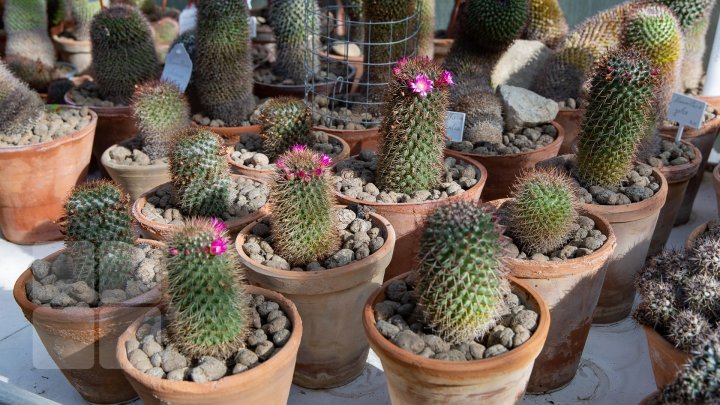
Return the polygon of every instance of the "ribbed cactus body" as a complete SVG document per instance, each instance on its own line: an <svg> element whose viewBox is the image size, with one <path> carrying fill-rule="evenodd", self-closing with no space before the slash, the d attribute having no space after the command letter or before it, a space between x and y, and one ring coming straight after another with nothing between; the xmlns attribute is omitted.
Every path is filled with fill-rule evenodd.
<svg viewBox="0 0 720 405"><path fill-rule="evenodd" d="M503 296L509 289L505 276L505 270L499 259L503 253L500 231L492 217L475 204L466 202L441 205L426 221L420 244L420 263L415 271L417 276L415 290L418 304L423 310L427 324L445 339L455 343L465 343L480 337L494 325L504 306Z"/></svg>
<svg viewBox="0 0 720 405"><path fill-rule="evenodd" d="M159 75L160 64L155 51L150 25L138 9L124 5L114 5L98 13L93 20L91 26L92 58L92 71L101 96L105 99L120 104L127 104L135 90L136 85L155 78Z"/></svg>
<svg viewBox="0 0 720 405"><path fill-rule="evenodd" d="M312 127L312 112L302 100L288 97L280 97L267 101L260 115L261 135L263 143L263 149L270 159L274 159L288 150L292 146L297 144L308 145L312 143L310 131Z"/></svg>
<svg viewBox="0 0 720 405"><path fill-rule="evenodd" d="M562 42L568 33L568 25L563 11L557 0L529 0L530 8L528 24L524 35L524 39L541 41L550 48L554 48Z"/></svg>
<svg viewBox="0 0 720 405"><path fill-rule="evenodd" d="M319 37L320 33L319 14L319 8L315 0L286 0L271 2L269 13L269 18L277 43L277 59L273 67L275 75L284 79L291 79L297 84L303 84L306 78L306 68L311 66L316 74L319 70L321 64L317 55L310 52L314 48L315 52L319 52ZM305 11L309 7L313 8Z"/></svg>
<svg viewBox="0 0 720 405"><path fill-rule="evenodd" d="M251 115L255 108L255 100L253 94L253 72L246 2L231 0L205 0L198 3L198 14L197 14L195 71L203 73L194 76L194 82L203 112L214 119L220 119L230 126L238 126Z"/></svg>
<svg viewBox="0 0 720 405"><path fill-rule="evenodd" d="M29 89L27 85L16 78L6 66L4 63L0 62L0 134L12 137L19 137L34 124L43 112L44 104L38 94Z"/></svg>
<svg viewBox="0 0 720 405"><path fill-rule="evenodd" d="M720 335L714 334L697 350L693 352L692 359L678 375L672 383L664 387L659 398L652 404L704 404L709 405L717 402L720 395Z"/></svg>
<svg viewBox="0 0 720 405"><path fill-rule="evenodd" d="M90 41L90 28L93 18L100 10L100 2L91 0L71 0L71 12L74 23L73 35L77 41Z"/></svg>
<svg viewBox="0 0 720 405"><path fill-rule="evenodd" d="M3 18L4 28L7 34L7 40L5 54L36 59L46 65L51 66L55 63L55 50L47 32L48 26L48 18L46 12L46 0L5 0Z"/></svg>
<svg viewBox="0 0 720 405"><path fill-rule="evenodd" d="M195 219L171 235L168 241L169 251L165 283L165 304L167 309L169 340L180 352L192 358L204 356L214 356L220 359L225 359L244 346L244 341L252 322L249 309L250 296L244 291L244 278L235 251L232 247L222 223L216 220Z"/></svg>
<svg viewBox="0 0 720 405"><path fill-rule="evenodd" d="M143 151L152 159L160 159L166 157L172 138L179 132L190 125L190 107L184 96L174 84L167 82L153 82L140 85L133 96L132 105L133 114L135 118L140 137L143 143Z"/></svg>
<svg viewBox="0 0 720 405"><path fill-rule="evenodd" d="M476 46L484 49L493 50L507 49L520 35L527 24L529 13L529 7L528 0L468 0L466 7L466 14L463 18L460 35L465 40L473 41Z"/></svg>

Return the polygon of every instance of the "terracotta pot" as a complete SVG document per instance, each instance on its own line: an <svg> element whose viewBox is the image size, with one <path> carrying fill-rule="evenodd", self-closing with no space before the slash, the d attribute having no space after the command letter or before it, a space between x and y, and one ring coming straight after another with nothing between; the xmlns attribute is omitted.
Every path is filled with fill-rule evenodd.
<svg viewBox="0 0 720 405"><path fill-rule="evenodd" d="M176 231L179 227L172 225L153 221L147 218L142 212L148 197L152 196L159 188L165 187L168 183L164 183L144 193L133 203L132 210L133 217L139 224L142 235L150 239L159 240L163 240L170 234ZM235 218L225 222L229 233L233 235L240 231L248 224L266 215L267 211L267 205L259 210L244 217L240 218ZM240 177L248 177L237 175L231 175L234 179ZM263 181L256 179L251 179L263 183Z"/></svg>
<svg viewBox="0 0 720 405"><path fill-rule="evenodd" d="M657 391L652 393L643 399L639 404L640 405L652 405L657 403L658 402L654 402L660 397L660 393L661 392Z"/></svg>
<svg viewBox="0 0 720 405"><path fill-rule="evenodd" d="M527 170L535 167L538 162L557 156L560 147L564 139L564 129L556 122L551 122L558 132L558 136L551 144L536 150L509 155L505 155L489 156L462 152L451 150L452 153L461 155L467 158L472 159L480 163L487 168L488 176L482 196L483 201L489 201L508 197L513 185L523 172Z"/></svg>
<svg viewBox="0 0 720 405"><path fill-rule="evenodd" d="M717 201L718 212L718 216L720 216L720 164L718 165L717 165L713 171L713 184L716 195Z"/></svg>
<svg viewBox="0 0 720 405"><path fill-rule="evenodd" d="M694 97L706 102L706 103L714 108L719 111L720 111L720 96L694 96Z"/></svg>
<svg viewBox="0 0 720 405"><path fill-rule="evenodd" d="M353 156L359 154L361 150L368 150L377 151L378 149L380 137L379 136L379 127L363 130L345 130L333 129L320 126L315 126L312 130L321 131L337 136L345 141L350 147L350 152Z"/></svg>
<svg viewBox="0 0 720 405"><path fill-rule="evenodd" d="M700 129L686 128L683 135L683 139L689 141L699 149L702 154L703 159L700 168L695 176L690 181L687 187L684 199L675 222L675 226L684 224L689 221L695 199L701 184L707 162L713 147L717 135L720 128L720 115L714 119L704 124ZM660 129L660 133L674 138L677 131L677 127L664 127Z"/></svg>
<svg viewBox="0 0 720 405"><path fill-rule="evenodd" d="M231 158L231 154L235 151L234 145L227 148L227 156L226 158L233 172L255 179L263 180L268 183L274 183L275 171L267 169L259 169L253 168L239 164ZM343 140L336 136L328 134L329 138L331 138L342 145L342 150L338 155L333 157L333 162L334 164L349 157L350 155L350 146Z"/></svg>
<svg viewBox="0 0 720 405"><path fill-rule="evenodd" d="M685 249L691 249L695 241L703 234L707 231L709 222L707 222L700 225L693 230L688 236L685 243Z"/></svg>
<svg viewBox="0 0 720 405"><path fill-rule="evenodd" d="M362 308L367 298L381 286L386 268L390 262L395 244L395 233L388 220L376 214L371 214L373 224L380 229L386 243L377 251L366 258L341 267L328 270L297 272L271 268L258 263L247 256L242 247L255 223L250 224L238 235L236 246L249 283L281 293L296 304L307 330L301 343L293 382L303 387L314 389L326 389L346 384L361 375L366 365L369 348L367 341L360 332Z"/></svg>
<svg viewBox="0 0 720 405"><path fill-rule="evenodd" d="M443 64L449 53L454 43L454 39L450 38L436 38L433 40L434 44L434 61L441 65Z"/></svg>
<svg viewBox="0 0 720 405"><path fill-rule="evenodd" d="M261 83L256 81L253 88L253 94L261 99L282 96L289 96L304 99L306 94L306 83L294 85ZM317 82L313 84L308 84L307 90L316 95L346 94L349 90L346 85L352 85L353 81L356 76L356 69L351 65L349 65L350 71L347 77L342 79L329 82ZM309 86L314 86L311 90Z"/></svg>
<svg viewBox="0 0 720 405"><path fill-rule="evenodd" d="M397 237L395 252L385 274L385 280L389 279L414 269L417 262L417 249L422 231L421 227L426 217L432 213L441 205L452 202L467 201L479 202L481 193L488 177L487 171L484 166L472 160L462 156L453 154L446 150L446 156L455 158L466 163L473 164L480 177L477 183L468 190L460 194L443 199L427 201L419 203L375 203L348 197L336 191L339 203L343 205L359 204L372 207L376 213L386 218L394 228Z"/></svg>
<svg viewBox="0 0 720 405"><path fill-rule="evenodd" d="M648 257L660 252L664 247L669 238L671 232L685 195L689 182L696 174L702 162L703 157L699 149L687 141L682 141L687 145L691 146L694 150L696 158L687 164L679 166L668 166L658 169L666 178L668 185L668 191L665 204L661 210L658 219L652 238L648 253Z"/></svg>
<svg viewBox="0 0 720 405"><path fill-rule="evenodd" d="M559 153L560 155L567 154L572 154L576 152L571 149L578 138L581 128L582 121L584 116L584 110L579 109L561 108L555 120L564 130L564 139L560 148Z"/></svg>
<svg viewBox="0 0 720 405"><path fill-rule="evenodd" d="M590 329L595 308L598 301L605 276L608 261L616 246L616 240L611 225L602 217L589 211L582 210L580 214L591 218L595 223L597 228L608 238L604 245L589 256L561 261L553 261L543 262L510 258L505 259L511 275L524 281L540 295L549 309L552 320L544 348L536 360L534 370L530 377L527 390L531 393L545 393L560 389L570 383L576 374ZM489 204L498 207L512 199L495 200Z"/></svg>
<svg viewBox="0 0 720 405"><path fill-rule="evenodd" d="M59 51L61 60L71 63L76 68L78 72L85 72L90 66L92 61L91 48L91 41L80 41L67 37L55 35L52 38L55 45Z"/></svg>
<svg viewBox="0 0 720 405"><path fill-rule="evenodd" d="M172 404L179 405L256 404L285 405L288 400L298 349L303 331L303 325L297 310L292 302L277 293L253 286L247 286L247 292L262 295L277 302L290 319L292 326L292 332L288 341L278 353L258 366L239 374L225 377L217 381L204 383L184 381L174 381L150 376L136 369L128 360L124 343L135 336L138 329L147 315L160 314L157 310L148 312L138 317L118 339L115 352L117 361L127 379L146 405Z"/></svg>
<svg viewBox="0 0 720 405"><path fill-rule="evenodd" d="M370 297L363 310L363 325L372 350L377 354L382 363L389 390L392 405L432 405L441 403L446 405L489 404L511 404L520 402L524 394L535 360L538 356L546 340L550 323L550 313L539 294L527 285L525 281L511 278L515 293L526 299L527 305L539 313L538 327L527 342L520 346L498 356L486 359L463 362L446 361L426 358L404 350L396 346L377 331L373 308L375 304L385 299L385 290L392 279L387 281L382 288ZM403 275L392 280L408 277Z"/></svg>
<svg viewBox="0 0 720 405"><path fill-rule="evenodd" d="M45 143L13 147L0 147L0 227L6 240L19 244L30 244L61 239L60 227L53 223L62 216L65 199L74 186L84 181L89 167L92 147L98 121L97 115L91 112L92 117L88 126L73 134ZM71 109L75 107L60 106L59 109Z"/></svg>
<svg viewBox="0 0 720 405"><path fill-rule="evenodd" d="M352 66L354 74L354 79L349 93L356 93L359 87L359 83L364 72L364 56L354 57L345 56L333 54L321 53L320 56L323 59L331 59L331 61L321 61L321 64L327 63L331 65L340 65L349 64Z"/></svg>
<svg viewBox="0 0 720 405"><path fill-rule="evenodd" d="M170 181L170 176L167 163L160 162L153 165L139 166L133 166L118 164L111 159L109 154L110 148L103 152L101 159L101 163L112 179L126 191L130 196L132 202L138 199L143 193L160 185Z"/></svg>
<svg viewBox="0 0 720 405"><path fill-rule="evenodd" d="M120 304L91 308L76 307L61 309L50 308L37 305L27 299L26 285L31 279L32 273L29 268L19 277L14 286L13 295L27 320L32 324L50 356L68 380L86 401L97 404L111 404L129 401L138 396L123 375L115 357L117 339L129 325L150 307L157 306L160 300L160 292L158 287ZM137 240L159 248L165 245L154 241ZM53 260L64 251L59 251L45 258L45 260Z"/></svg>
<svg viewBox="0 0 720 405"><path fill-rule="evenodd" d="M657 388L661 390L667 385L671 383L684 365L690 361L691 355L680 350L670 343L661 335L651 328L643 325L643 329L647 339L650 359Z"/></svg>
<svg viewBox="0 0 720 405"><path fill-rule="evenodd" d="M260 125L253 125L241 127L213 127L200 125L194 122L193 121L192 126L205 129L220 135L224 140L227 145L234 145L240 142L240 138L245 134L260 134Z"/></svg>

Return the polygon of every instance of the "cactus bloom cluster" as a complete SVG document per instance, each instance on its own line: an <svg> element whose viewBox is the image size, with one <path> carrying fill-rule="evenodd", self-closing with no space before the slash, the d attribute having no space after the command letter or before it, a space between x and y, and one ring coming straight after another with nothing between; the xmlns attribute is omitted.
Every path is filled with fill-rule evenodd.
<svg viewBox="0 0 720 405"><path fill-rule="evenodd" d="M292 146L289 152L279 158L276 162L277 167L284 178L290 180L297 178L309 183L313 177L323 176L328 168L332 166L332 159L328 156L324 154L309 154L311 160L301 161L304 164L296 164L300 162L296 158L309 149L306 145L296 145Z"/></svg>

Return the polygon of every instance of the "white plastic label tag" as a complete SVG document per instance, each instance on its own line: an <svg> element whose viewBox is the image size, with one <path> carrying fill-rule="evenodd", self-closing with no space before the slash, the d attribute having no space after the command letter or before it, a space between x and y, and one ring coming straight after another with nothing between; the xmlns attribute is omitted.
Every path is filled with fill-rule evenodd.
<svg viewBox="0 0 720 405"><path fill-rule="evenodd" d="M681 142L683 133L685 127L700 128L702 125L707 103L698 99L678 93L674 93L668 108L667 119L678 122L678 130L675 141L677 143Z"/></svg>
<svg viewBox="0 0 720 405"><path fill-rule="evenodd" d="M249 17L250 37L252 38L256 38L257 36L257 18L253 16Z"/></svg>
<svg viewBox="0 0 720 405"><path fill-rule="evenodd" d="M178 86L181 92L185 92L192 74L193 63L186 49L182 43L178 43L171 49L166 58L165 66L160 80L171 82Z"/></svg>
<svg viewBox="0 0 720 405"><path fill-rule="evenodd" d="M446 117L446 129L447 135L452 141L457 142L463 142L464 129L466 114L461 112L448 111Z"/></svg>

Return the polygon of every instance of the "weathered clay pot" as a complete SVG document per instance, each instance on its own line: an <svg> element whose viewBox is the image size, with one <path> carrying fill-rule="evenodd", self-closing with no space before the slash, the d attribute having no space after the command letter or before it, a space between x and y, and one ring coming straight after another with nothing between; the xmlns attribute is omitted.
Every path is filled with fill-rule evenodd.
<svg viewBox="0 0 720 405"><path fill-rule="evenodd" d="M683 139L689 141L699 149L702 154L703 159L700 168L695 176L690 180L686 190L684 199L675 222L675 226L681 225L687 223L690 219L693 204L701 184L704 170L713 147L717 135L720 128L720 115L714 119L705 123L700 129L686 128L683 134ZM660 133L674 138L677 131L677 127L664 127L660 129Z"/></svg>
<svg viewBox="0 0 720 405"><path fill-rule="evenodd" d="M140 226L141 233L147 238L157 240L164 240L170 234L177 230L178 226L153 221L146 217L142 212L148 197L152 196L159 188L163 187L168 183L164 183L144 193L133 203L132 210L133 216ZM233 219L225 222L228 230L229 234L233 235L240 231L248 224L266 215L267 211L267 205L245 217ZM247 176L234 175L230 175L234 178ZM263 181L256 179L251 179L263 183Z"/></svg>
<svg viewBox="0 0 720 405"><path fill-rule="evenodd" d="M546 146L536 150L509 155L503 155L491 156L460 152L452 150L452 152L474 160L485 166L488 172L488 177L482 195L483 201L489 201L508 197L516 180L524 171L535 167L538 162L557 156L560 147L564 139L564 129L556 122L552 122L553 126L557 129L558 133L557 137L554 142Z"/></svg>
<svg viewBox="0 0 720 405"><path fill-rule="evenodd" d="M195 127L199 127L208 130L217 134L221 136L224 140L227 145L233 145L239 142L242 135L247 134L260 134L260 125L253 125L241 127L214 127L199 125L194 122L191 124Z"/></svg>
<svg viewBox="0 0 720 405"><path fill-rule="evenodd" d="M125 345L126 341L134 337L145 317L160 314L157 310L139 316L118 339L115 351L117 360L125 376L145 404L150 405L169 404L182 405L253 404L285 405L288 400L298 349L303 331L303 325L297 310L292 302L277 293L253 286L247 286L247 293L260 294L277 302L290 319L292 326L292 332L288 341L277 354L253 369L212 382L202 383L183 381L173 381L150 376L136 369L128 360Z"/></svg>
<svg viewBox="0 0 720 405"><path fill-rule="evenodd" d="M584 114L584 110L576 108L575 109L567 108L561 108L555 120L564 130L564 139L560 148L559 155L575 153L572 148L579 135Z"/></svg>
<svg viewBox="0 0 720 405"><path fill-rule="evenodd" d="M101 163L112 179L119 185L130 195L131 201L138 199L143 193L160 185L170 181L170 175L168 169L168 164L160 162L153 165L139 166L131 166L118 164L110 158L109 152L112 147L105 150L101 158Z"/></svg>
<svg viewBox="0 0 720 405"><path fill-rule="evenodd" d="M78 41L69 37L54 35L52 38L56 48L59 50L61 60L68 62L75 66L78 72L83 72L90 67L92 61L91 48L91 41Z"/></svg>
<svg viewBox="0 0 720 405"><path fill-rule="evenodd" d="M687 141L682 141L694 149L696 158L687 164L679 166L668 166L657 169L666 177L668 185L668 191L665 204L661 210L659 215L648 253L649 257L661 251L668 240L685 195L689 182L696 174L702 162L703 157L699 149Z"/></svg>
<svg viewBox="0 0 720 405"><path fill-rule="evenodd" d="M571 382L576 373L592 323L592 319L605 277L608 261L616 246L616 240L611 225L602 217L589 211L581 211L581 215L591 218L600 232L608 238L602 247L589 256L561 261L553 261L543 262L510 258L505 260L512 276L524 281L540 295L549 309L552 320L544 348L536 360L534 369L529 381L527 390L531 393L542 393L554 391L562 388ZM498 207L510 199L492 201L488 204Z"/></svg>
<svg viewBox="0 0 720 405"><path fill-rule="evenodd" d="M647 339L650 358L656 385L660 390L673 381L677 374L690 359L691 355L678 349L653 329L643 325L643 329Z"/></svg>
<svg viewBox="0 0 720 405"><path fill-rule="evenodd" d="M262 180L268 183L274 183L275 170L259 169L253 168L238 164L238 163L231 158L231 154L235 151L234 146L227 147L227 156L226 158L233 172L252 178ZM342 150L338 155L333 157L333 164L347 158L350 156L350 146L343 140L336 136L328 134L328 137L333 139L342 145Z"/></svg>
<svg viewBox="0 0 720 405"><path fill-rule="evenodd" d="M534 364L546 340L550 323L550 313L539 294L527 285L525 281L511 278L514 292L527 302L527 306L539 312L538 327L529 340L522 345L498 356L486 359L463 362L446 361L426 358L401 349L392 343L378 332L373 309L375 303L385 300L385 290L391 280L387 281L382 288L370 297L363 310L363 326L371 347L381 360L388 386L392 405L426 405L443 404L450 405L487 404L508 404L519 403L523 396ZM394 279L401 279L408 276L403 274Z"/></svg>
<svg viewBox="0 0 720 405"><path fill-rule="evenodd" d="M685 243L685 249L691 249L695 241L703 234L707 231L708 227L708 222L707 222L700 225L693 230L688 236Z"/></svg>
<svg viewBox="0 0 720 405"><path fill-rule="evenodd" d="M718 216L720 216L720 164L718 165L717 165L713 171L713 184L717 199L718 212Z"/></svg>
<svg viewBox="0 0 720 405"><path fill-rule="evenodd" d="M375 128L363 130L343 130L335 129L319 126L315 126L312 130L321 131L337 136L345 141L350 147L350 153L353 155L359 154L361 150L368 150L377 151L378 149L380 137L379 136L379 128Z"/></svg>
<svg viewBox="0 0 720 405"><path fill-rule="evenodd" d="M709 105L720 111L720 96L714 96L716 97L708 96L694 96L694 97L706 102Z"/></svg>
<svg viewBox="0 0 720 405"><path fill-rule="evenodd" d="M120 304L91 308L76 307L61 309L57 309L40 306L28 300L26 290L26 284L31 281L32 273L29 268L19 277L14 286L13 295L27 320L32 324L50 356L68 380L86 401L97 404L107 404L122 403L133 399L138 396L123 375L115 357L116 340L135 319L150 308L157 306L161 296L158 287ZM145 243L157 247L164 247L162 243L138 239L138 243ZM63 251L59 251L44 259L53 261Z"/></svg>
<svg viewBox="0 0 720 405"><path fill-rule="evenodd" d="M414 203L375 203L348 197L336 191L339 203L343 205L359 204L371 207L380 215L387 219L394 228L397 237L395 252L391 262L385 273L385 280L389 279L414 269L417 259L417 249L421 234L421 227L426 217L436 210L440 206L451 202L468 201L479 202L481 193L488 177L487 171L484 166L477 162L460 155L456 155L446 149L445 156L452 157L475 166L479 179L477 183L468 190L460 194L443 199Z"/></svg>
<svg viewBox="0 0 720 405"><path fill-rule="evenodd" d="M29 244L62 239L60 228L54 222L62 216L65 199L74 186L84 181L89 167L98 118L95 113L91 113L92 117L88 126L73 134L45 143L13 147L0 147L0 228L6 240L20 244ZM61 106L60 109L70 109L75 107Z"/></svg>
<svg viewBox="0 0 720 405"><path fill-rule="evenodd" d="M395 244L395 233L392 226L386 219L376 214L371 214L372 221L385 238L385 244L377 251L366 258L341 267L328 270L297 272L270 268L250 259L241 248L255 223L251 223L238 235L236 246L249 283L281 293L295 303L306 327L305 334L301 343L293 382L303 387L314 389L325 389L344 385L359 376L365 368L369 349L368 342L360 332L362 308L367 298L381 286L386 268L390 262ZM328 314L328 308L332 308L332 312Z"/></svg>
<svg viewBox="0 0 720 405"><path fill-rule="evenodd" d="M434 44L434 61L441 65L442 65L450 51L455 40L451 38L436 38L433 40Z"/></svg>

